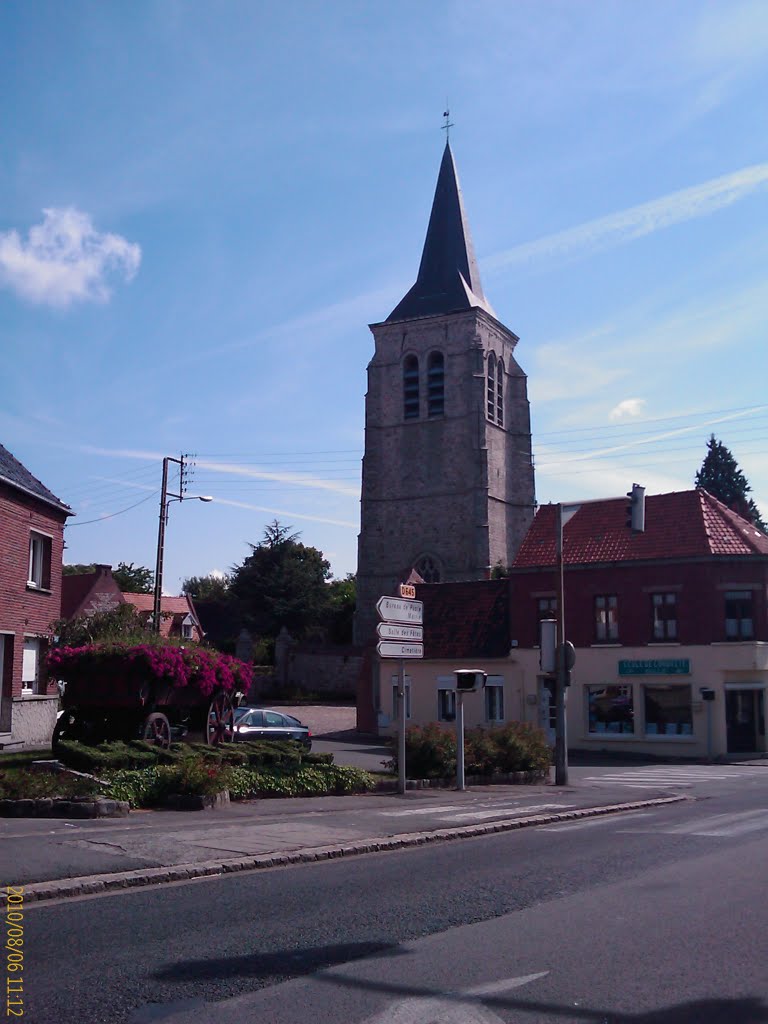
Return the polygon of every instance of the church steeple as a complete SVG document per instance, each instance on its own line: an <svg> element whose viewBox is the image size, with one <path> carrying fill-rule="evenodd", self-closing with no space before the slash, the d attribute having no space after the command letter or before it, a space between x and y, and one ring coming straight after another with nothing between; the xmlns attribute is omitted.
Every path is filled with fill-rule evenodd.
<svg viewBox="0 0 768 1024"><path fill-rule="evenodd" d="M452 313L479 307L495 317L495 313L484 296L471 237L465 214L460 186L450 145L446 143L438 178L417 281L387 318L387 322Z"/></svg>

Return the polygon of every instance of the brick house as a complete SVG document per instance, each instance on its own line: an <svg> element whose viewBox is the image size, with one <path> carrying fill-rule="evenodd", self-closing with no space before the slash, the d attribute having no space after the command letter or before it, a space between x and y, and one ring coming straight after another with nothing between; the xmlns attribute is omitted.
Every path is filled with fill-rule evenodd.
<svg viewBox="0 0 768 1024"><path fill-rule="evenodd" d="M153 594L137 594L121 591L113 576L110 565L97 564L92 572L64 576L62 582L62 617L68 619L111 610L121 604L131 604L145 623L149 622L153 610L154 598ZM162 596L161 601L161 635L166 637L173 636L200 642L204 635L197 613L191 598L185 594L178 597Z"/></svg>
<svg viewBox="0 0 768 1024"><path fill-rule="evenodd" d="M72 511L35 477L6 449L0 444L0 747L43 746L50 740L58 708L58 692L54 682L48 679L43 669L50 633L50 624L60 616L63 538L64 524Z"/></svg>
<svg viewBox="0 0 768 1024"><path fill-rule="evenodd" d="M564 576L566 635L577 649L568 701L569 747L585 750L606 750L685 757L725 756L766 751L765 696L768 680L768 537L704 491L694 490L647 497L645 532L633 534L626 525L626 500L616 498L580 506L564 527ZM408 663L413 722L452 720L451 675L456 668L483 668L494 691L465 697L466 725L485 725L512 720L535 722L552 735L554 716L550 681L539 670L539 621L556 617L555 505L540 508L506 580L416 587L424 605L425 660ZM380 663L379 724L384 732L393 732L392 676L395 662ZM506 633L499 620L508 615Z"/></svg>

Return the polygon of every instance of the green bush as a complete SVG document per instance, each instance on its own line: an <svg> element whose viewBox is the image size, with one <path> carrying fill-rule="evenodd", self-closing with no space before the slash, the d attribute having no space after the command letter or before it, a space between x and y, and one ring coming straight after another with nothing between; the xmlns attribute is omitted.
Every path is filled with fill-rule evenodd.
<svg viewBox="0 0 768 1024"><path fill-rule="evenodd" d="M48 773L32 772L24 768L17 768L0 771L0 799L31 799L56 797L89 796L102 792L99 786L94 780L73 778L68 776Z"/></svg>
<svg viewBox="0 0 768 1024"><path fill-rule="evenodd" d="M308 754L295 742L256 741L245 743L234 743L213 747L201 742L189 743L173 743L167 750L143 740L115 741L93 746L70 740L61 740L57 752L58 757L67 767L97 775L106 771L147 767L158 765L176 765L186 757L195 756L210 764L226 765L281 766L297 766L303 763L332 763L332 755Z"/></svg>
<svg viewBox="0 0 768 1024"><path fill-rule="evenodd" d="M188 758L178 766L162 766L150 768L120 770L110 773L108 795L116 799L127 800L132 807L152 807L163 803L171 793L209 794L228 789L232 799L239 800L269 797L291 797L366 792L375 786L375 779L366 772L355 768L321 764L282 768L271 767L257 768L246 766L216 766L199 758Z"/></svg>
<svg viewBox="0 0 768 1024"><path fill-rule="evenodd" d="M527 723L513 722L506 725L491 728L466 730L464 747L466 775L488 775L497 773L526 772L545 773L551 762L551 752L543 732ZM435 722L422 727L411 727L406 734L406 768L408 777L417 779L450 778L456 774L456 747L455 732L441 727ZM394 755L390 765L396 772L398 749L396 736L393 741Z"/></svg>

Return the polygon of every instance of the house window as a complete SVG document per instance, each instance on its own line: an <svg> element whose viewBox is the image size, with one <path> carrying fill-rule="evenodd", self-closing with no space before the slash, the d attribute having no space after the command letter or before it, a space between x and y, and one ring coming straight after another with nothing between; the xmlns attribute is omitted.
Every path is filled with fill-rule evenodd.
<svg viewBox="0 0 768 1024"><path fill-rule="evenodd" d="M634 714L632 685L587 686L588 718L590 734L634 734Z"/></svg>
<svg viewBox="0 0 768 1024"><path fill-rule="evenodd" d="M181 632L182 638L190 640L193 639L193 634L194 624L190 615L187 615L181 625Z"/></svg>
<svg viewBox="0 0 768 1024"><path fill-rule="evenodd" d="M653 619L653 640L677 640L677 601L675 593L655 593L651 595Z"/></svg>
<svg viewBox="0 0 768 1024"><path fill-rule="evenodd" d="M455 682L452 676L446 677L439 677L437 681L438 689L437 693L438 701L438 721L449 722L455 721L456 715L456 703Z"/></svg>
<svg viewBox="0 0 768 1024"><path fill-rule="evenodd" d="M413 567L425 583L436 583L441 581L441 570L439 562L432 555L423 555L417 561Z"/></svg>
<svg viewBox="0 0 768 1024"><path fill-rule="evenodd" d="M35 532L30 533L29 552L28 586L39 589L50 589L51 575L51 554L52 542L50 537Z"/></svg>
<svg viewBox="0 0 768 1024"><path fill-rule="evenodd" d="M392 720L397 723L399 714L398 701L398 695L399 681L397 676L391 676L392 690ZM411 719L411 681L410 677L406 675L404 680L405 706L405 714L406 720Z"/></svg>
<svg viewBox="0 0 768 1024"><path fill-rule="evenodd" d="M442 353L434 352L429 355L427 379L428 417L442 416L444 412L444 358Z"/></svg>
<svg viewBox="0 0 768 1024"><path fill-rule="evenodd" d="M725 596L725 617L726 639L736 641L754 638L753 610L753 595L750 590L742 591L726 591Z"/></svg>
<svg viewBox="0 0 768 1024"><path fill-rule="evenodd" d="M485 700L485 717L488 722L498 723L504 721L504 681L502 676L488 676L484 690Z"/></svg>
<svg viewBox="0 0 768 1024"><path fill-rule="evenodd" d="M691 736L693 732L691 685L649 686L644 686L645 734L651 736L663 735L684 736Z"/></svg>
<svg viewBox="0 0 768 1024"><path fill-rule="evenodd" d="M504 420L503 396L504 382L504 365L502 360L499 360L497 365L496 394L496 421L499 426L503 426Z"/></svg>
<svg viewBox="0 0 768 1024"><path fill-rule="evenodd" d="M419 368L418 359L414 354L405 358L403 366L403 387L404 419L418 418L419 414Z"/></svg>
<svg viewBox="0 0 768 1024"><path fill-rule="evenodd" d="M617 595L597 595L594 600L595 620L595 638L597 642L609 642L618 640Z"/></svg>
<svg viewBox="0 0 768 1024"><path fill-rule="evenodd" d="M487 418L492 421L495 419L496 397L496 386L495 382L496 376L496 358L494 354L490 353L488 358L487 373Z"/></svg>
<svg viewBox="0 0 768 1024"><path fill-rule="evenodd" d="M22 673L22 694L33 694L39 692L40 667L41 642L39 638L25 638L23 648Z"/></svg>

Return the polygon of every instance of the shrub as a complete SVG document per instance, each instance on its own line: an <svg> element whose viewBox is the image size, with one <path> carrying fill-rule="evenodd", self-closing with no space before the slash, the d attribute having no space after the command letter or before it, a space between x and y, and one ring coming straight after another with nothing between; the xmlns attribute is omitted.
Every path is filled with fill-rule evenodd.
<svg viewBox="0 0 768 1024"><path fill-rule="evenodd" d="M0 771L0 799L28 799L57 797L88 796L97 794L102 791L95 780L73 778L69 776L45 773L31 772L27 769L20 768Z"/></svg>
<svg viewBox="0 0 768 1024"><path fill-rule="evenodd" d="M544 773L551 763L551 752L543 732L527 723L513 722L506 725L487 729L468 730L465 734L465 770L467 775L487 775L522 771ZM436 722L422 727L411 727L406 734L406 768L408 777L417 779L450 778L456 774L456 743L454 731L441 728ZM390 766L397 772L397 737L393 739L394 753Z"/></svg>

